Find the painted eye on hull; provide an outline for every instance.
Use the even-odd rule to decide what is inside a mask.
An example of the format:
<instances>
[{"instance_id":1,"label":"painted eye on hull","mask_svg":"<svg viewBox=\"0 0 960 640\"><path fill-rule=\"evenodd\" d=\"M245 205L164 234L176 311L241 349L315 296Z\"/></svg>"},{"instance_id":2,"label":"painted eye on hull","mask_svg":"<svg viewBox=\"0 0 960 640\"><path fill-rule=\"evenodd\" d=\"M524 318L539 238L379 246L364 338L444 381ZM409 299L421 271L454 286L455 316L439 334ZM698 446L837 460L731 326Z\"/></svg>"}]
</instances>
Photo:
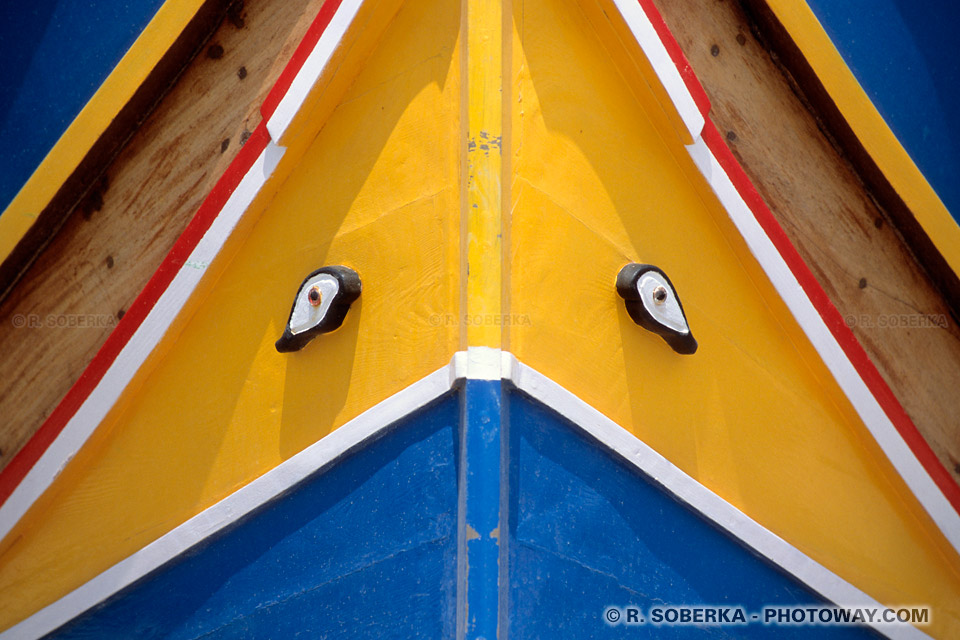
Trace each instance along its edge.
<instances>
[{"instance_id":1,"label":"painted eye on hull","mask_svg":"<svg viewBox=\"0 0 960 640\"><path fill-rule=\"evenodd\" d=\"M318 285L313 285L310 289L308 293L308 300L311 306L320 306L322 303L322 296L320 288Z\"/></svg>"},{"instance_id":2,"label":"painted eye on hull","mask_svg":"<svg viewBox=\"0 0 960 640\"><path fill-rule=\"evenodd\" d=\"M326 266L309 274L298 289L284 333L275 343L276 348L280 353L298 351L318 335L332 331L341 326L352 302L361 294L361 282L359 276L354 270L343 266Z\"/></svg>"},{"instance_id":3,"label":"painted eye on hull","mask_svg":"<svg viewBox=\"0 0 960 640\"><path fill-rule=\"evenodd\" d=\"M640 326L661 336L677 353L689 355L696 352L698 345L692 334L678 296L671 282L664 272L656 266L645 264L632 263L625 266L618 274L616 287L619 294L625 301L625 305L629 315Z\"/></svg>"}]
</instances>

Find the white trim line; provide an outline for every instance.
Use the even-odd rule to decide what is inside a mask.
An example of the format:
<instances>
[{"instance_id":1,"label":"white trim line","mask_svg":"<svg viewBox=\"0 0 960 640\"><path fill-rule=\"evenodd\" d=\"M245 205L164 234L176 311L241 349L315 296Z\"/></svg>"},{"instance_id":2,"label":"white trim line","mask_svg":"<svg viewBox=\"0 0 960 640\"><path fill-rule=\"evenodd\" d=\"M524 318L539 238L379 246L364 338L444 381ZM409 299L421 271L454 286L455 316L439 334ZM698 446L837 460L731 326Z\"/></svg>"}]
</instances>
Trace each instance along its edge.
<instances>
[{"instance_id":1,"label":"white trim line","mask_svg":"<svg viewBox=\"0 0 960 640\"><path fill-rule=\"evenodd\" d=\"M321 77L333 55L363 4L363 0L343 0L323 32L273 113L267 122L267 128L272 140L279 143L310 93Z\"/></svg>"},{"instance_id":2,"label":"white trim line","mask_svg":"<svg viewBox=\"0 0 960 640\"><path fill-rule=\"evenodd\" d=\"M243 215L272 173L284 152L283 148L269 143L246 174L174 278L87 398L0 508L0 541L6 536L40 495L49 487L106 416L146 359L162 338L204 275L206 268L215 258Z\"/></svg>"},{"instance_id":3,"label":"white trim line","mask_svg":"<svg viewBox=\"0 0 960 640\"><path fill-rule=\"evenodd\" d=\"M705 118L692 96L677 67L638 0L612 0L639 45L644 53L686 127L693 140L698 140L705 125Z\"/></svg>"},{"instance_id":4,"label":"white trim line","mask_svg":"<svg viewBox=\"0 0 960 640\"><path fill-rule=\"evenodd\" d=\"M954 548L960 553L960 516L913 453L863 380L810 300L792 272L706 143L701 138L686 149L734 223L754 256L872 435L913 493Z\"/></svg>"},{"instance_id":5,"label":"white trim line","mask_svg":"<svg viewBox=\"0 0 960 640\"><path fill-rule=\"evenodd\" d=\"M455 366L452 362L374 406L307 448L156 540L73 591L0 634L0 640L38 638L53 631L193 547L342 457L399 420L430 403L452 389L456 380L452 375Z\"/></svg>"},{"instance_id":6,"label":"white trim line","mask_svg":"<svg viewBox=\"0 0 960 640\"><path fill-rule=\"evenodd\" d=\"M839 607L885 607L879 602L807 556L682 471L663 456L572 393L507 352L489 348L473 348L454 354L450 363L371 408L322 439L50 605L0 634L0 640L31 639L50 633L215 534L337 460L393 424L457 387L461 379L504 380L565 418L645 474L677 498ZM927 638L926 634L911 625L893 625L876 622L870 626L892 638ZM471 360L481 361L480 369L471 371ZM499 369L499 376L491 377L493 368Z\"/></svg>"},{"instance_id":7,"label":"white trim line","mask_svg":"<svg viewBox=\"0 0 960 640\"><path fill-rule=\"evenodd\" d=\"M492 380L501 380L501 349L486 347L468 347L467 352L467 359L465 377L469 379L493 381Z\"/></svg>"},{"instance_id":8,"label":"white trim line","mask_svg":"<svg viewBox=\"0 0 960 640\"><path fill-rule=\"evenodd\" d=\"M696 165L738 229L756 259L827 366L864 423L890 461L955 550L960 554L960 516L906 443L826 325L792 272L714 155L700 135L704 125L704 118L654 27L637 0L613 0L691 133L694 143L686 147Z\"/></svg>"},{"instance_id":9,"label":"white trim line","mask_svg":"<svg viewBox=\"0 0 960 640\"><path fill-rule=\"evenodd\" d=\"M843 607L867 607L883 609L883 605L755 521L677 467L650 447L569 391L537 371L511 357L504 359L504 376L519 390L555 411L638 469L680 500L836 605ZM928 638L927 634L912 625L876 623L869 625L890 638Z\"/></svg>"}]
</instances>

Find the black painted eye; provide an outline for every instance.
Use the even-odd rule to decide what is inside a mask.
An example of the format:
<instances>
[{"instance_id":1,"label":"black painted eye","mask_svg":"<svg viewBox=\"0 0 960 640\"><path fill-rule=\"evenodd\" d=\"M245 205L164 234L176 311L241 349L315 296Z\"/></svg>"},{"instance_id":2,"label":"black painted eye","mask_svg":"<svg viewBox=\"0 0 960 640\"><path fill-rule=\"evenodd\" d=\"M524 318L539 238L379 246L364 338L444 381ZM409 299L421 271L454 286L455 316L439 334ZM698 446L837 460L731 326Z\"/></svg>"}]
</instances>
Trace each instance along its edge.
<instances>
[{"instance_id":1,"label":"black painted eye","mask_svg":"<svg viewBox=\"0 0 960 640\"><path fill-rule=\"evenodd\" d=\"M361 283L358 274L350 268L342 266L328 266L314 271L303 282L297 292L284 333L276 342L275 346L279 352L290 352L300 350L315 337L320 334L332 331L340 327L352 302L360 295Z\"/></svg>"},{"instance_id":2,"label":"black painted eye","mask_svg":"<svg viewBox=\"0 0 960 640\"><path fill-rule=\"evenodd\" d=\"M630 316L637 324L650 331L659 335L677 352L683 354L694 354L698 345L691 332L679 298L670 280L663 271L652 265L632 263L625 266L618 275L616 286Z\"/></svg>"}]
</instances>

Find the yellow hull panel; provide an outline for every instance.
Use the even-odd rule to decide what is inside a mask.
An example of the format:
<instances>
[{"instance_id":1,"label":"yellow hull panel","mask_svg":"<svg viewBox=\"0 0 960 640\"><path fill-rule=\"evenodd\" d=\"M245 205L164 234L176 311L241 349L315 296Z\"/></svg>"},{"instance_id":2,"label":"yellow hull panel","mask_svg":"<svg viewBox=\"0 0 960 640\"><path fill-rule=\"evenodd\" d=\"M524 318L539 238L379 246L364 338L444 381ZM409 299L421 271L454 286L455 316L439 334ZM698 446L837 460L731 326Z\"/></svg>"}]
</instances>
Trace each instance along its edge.
<instances>
[{"instance_id":1,"label":"yellow hull panel","mask_svg":"<svg viewBox=\"0 0 960 640\"><path fill-rule=\"evenodd\" d=\"M217 271L208 292L180 315L189 317L179 334L169 336L83 450L9 536L0 554L0 629L8 626L74 589L382 400L447 363L459 345L459 327L445 319L458 312L460 281L459 262L460 13L457 4L431 0L407 3L383 35L379 46L272 200L255 205L243 222L246 239L235 239L209 269ZM296 288L306 274L322 264L345 264L363 274L363 294L340 329L293 356L276 352L273 344L282 332Z\"/></svg>"},{"instance_id":2,"label":"yellow hull panel","mask_svg":"<svg viewBox=\"0 0 960 640\"><path fill-rule=\"evenodd\" d=\"M960 633L960 560L892 467L777 294L691 161L678 136L664 135L654 95L643 86L627 86L615 63L625 64L626 52L604 44L575 3L561 0L526 0L514 3L514 88L511 213L509 350L637 436L697 480L837 574L856 577L855 584L883 602L936 602L932 630L947 637ZM618 271L628 262L655 263L671 275L700 348L694 356L678 356L662 340L633 324L613 286Z\"/></svg>"},{"instance_id":3,"label":"yellow hull panel","mask_svg":"<svg viewBox=\"0 0 960 640\"><path fill-rule=\"evenodd\" d=\"M934 610L930 632L946 637L960 633L960 559L874 439L687 152L689 128L612 8L612 0L466 0L462 5L434 0L385 0L362 7L363 29L349 31L336 74L314 89L278 142L288 147L279 167L212 265L178 319L93 435L0 546L0 628L5 628L63 596L398 391L447 364L454 353L468 347L502 348L585 401L768 530L885 605L929 604ZM360 273L364 289L341 328L291 355L275 350L300 280L321 265L345 265ZM618 271L629 262L655 263L671 275L701 349L693 356L681 356L630 319L614 286Z\"/></svg>"}]
</instances>

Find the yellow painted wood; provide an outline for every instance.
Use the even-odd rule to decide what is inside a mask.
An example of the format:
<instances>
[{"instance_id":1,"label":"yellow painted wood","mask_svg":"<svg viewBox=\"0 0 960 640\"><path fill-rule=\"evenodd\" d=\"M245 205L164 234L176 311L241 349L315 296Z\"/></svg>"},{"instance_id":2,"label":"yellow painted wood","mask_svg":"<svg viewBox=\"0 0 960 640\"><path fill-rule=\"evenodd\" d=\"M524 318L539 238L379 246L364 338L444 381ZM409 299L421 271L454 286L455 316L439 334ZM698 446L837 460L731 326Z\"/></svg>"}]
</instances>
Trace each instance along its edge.
<instances>
[{"instance_id":1,"label":"yellow painted wood","mask_svg":"<svg viewBox=\"0 0 960 640\"><path fill-rule=\"evenodd\" d=\"M514 4L512 143L511 241L509 246L511 315L521 319L511 329L511 352L582 398L754 519L875 598L890 605L919 601L933 606L933 633L946 638L960 634L960 560L890 465L791 316L688 157L679 137L661 126L656 95L640 86L626 87L615 45L590 21L593 15L571 0L525 0ZM663 340L632 323L613 285L620 267L632 261L653 263L664 269L675 285L701 349L693 356L676 355Z\"/></svg>"},{"instance_id":2,"label":"yellow painted wood","mask_svg":"<svg viewBox=\"0 0 960 640\"><path fill-rule=\"evenodd\" d=\"M795 42L846 121L871 157L922 227L934 245L955 273L960 273L960 228L860 85L807 3L794 0L767 0L767 4Z\"/></svg>"},{"instance_id":3,"label":"yellow painted wood","mask_svg":"<svg viewBox=\"0 0 960 640\"><path fill-rule=\"evenodd\" d=\"M501 304L502 242L502 154L504 97L502 89L503 41L503 0L465 0L466 57L465 101L467 108L466 174L465 179L467 285L465 313L462 324L468 346L500 347L503 309Z\"/></svg>"},{"instance_id":4,"label":"yellow painted wood","mask_svg":"<svg viewBox=\"0 0 960 640\"><path fill-rule=\"evenodd\" d=\"M247 3L242 13L243 29L226 19L209 39L225 50L221 58L196 55L158 106L105 169L110 188L101 192L103 208L92 213L80 207L68 216L60 230L0 305L0 379L5 380L0 400L0 470L4 467L44 422L90 362L112 330L118 315L125 311L160 265L209 192L240 150L243 139L260 122L262 102L322 5L324 0L259 0ZM23 331L11 320L18 315L46 320L50 317L96 318L100 327L77 330L41 328ZM248 74L240 79L239 68L243 67Z\"/></svg>"},{"instance_id":5,"label":"yellow painted wood","mask_svg":"<svg viewBox=\"0 0 960 640\"><path fill-rule=\"evenodd\" d=\"M257 202L205 278L173 335L166 338L116 407L35 508L29 512L0 548L0 628L5 628L60 597L380 401L449 362L459 345L459 327L447 317L459 314L460 266L460 6L441 0L408 0L383 34L379 44L300 159L285 157L275 188ZM358 270L364 289L339 330L319 337L297 354L278 354L272 344L281 334L299 283L311 270L327 264L344 264Z\"/></svg>"},{"instance_id":6,"label":"yellow painted wood","mask_svg":"<svg viewBox=\"0 0 960 640\"><path fill-rule=\"evenodd\" d=\"M601 0L462 0L382 0L364 16L366 28L352 33L336 74L325 81L283 143L290 145L275 180L214 264L183 316L92 439L0 548L0 628L5 628L73 589L389 395L444 364L461 346L504 346L638 436L702 483L804 552L884 603L933 605L933 632L946 638L959 633L960 563L864 428L686 155L682 133ZM273 349L302 276L323 264L345 264L359 271L365 288L341 329L314 341L299 353L281 356ZM664 268L676 284L701 350L685 358L630 321L614 288L616 273L629 261L648 261Z\"/></svg>"},{"instance_id":7,"label":"yellow painted wood","mask_svg":"<svg viewBox=\"0 0 960 640\"><path fill-rule=\"evenodd\" d=\"M619 10L612 0L579 0L578 5L597 33L607 53L612 56L619 71L623 75L626 86L643 92L645 96L653 95L655 102L650 103L650 117L656 118L657 124L665 132L670 131L685 144L692 144L694 141L686 124L630 29L624 20Z\"/></svg>"},{"instance_id":8,"label":"yellow painted wood","mask_svg":"<svg viewBox=\"0 0 960 640\"><path fill-rule=\"evenodd\" d=\"M947 305L899 233L873 199L847 159L843 157L767 51L750 33L750 22L739 3L705 3L698 0L654 0L706 89L712 104L710 118L727 137L728 143L768 206L841 315L853 322L851 329L905 410L955 481L960 481L960 433L956 417L956 391L960 386L960 329ZM903 317L903 313L938 319L941 326L920 330L880 326L879 318ZM714 43L721 53L713 56Z\"/></svg>"},{"instance_id":9,"label":"yellow painted wood","mask_svg":"<svg viewBox=\"0 0 960 640\"><path fill-rule=\"evenodd\" d=\"M101 86L73 121L15 197L0 216L0 262L8 256L31 227L39 215L120 111L124 107L203 4L203 0L167 0Z\"/></svg>"}]
</instances>

